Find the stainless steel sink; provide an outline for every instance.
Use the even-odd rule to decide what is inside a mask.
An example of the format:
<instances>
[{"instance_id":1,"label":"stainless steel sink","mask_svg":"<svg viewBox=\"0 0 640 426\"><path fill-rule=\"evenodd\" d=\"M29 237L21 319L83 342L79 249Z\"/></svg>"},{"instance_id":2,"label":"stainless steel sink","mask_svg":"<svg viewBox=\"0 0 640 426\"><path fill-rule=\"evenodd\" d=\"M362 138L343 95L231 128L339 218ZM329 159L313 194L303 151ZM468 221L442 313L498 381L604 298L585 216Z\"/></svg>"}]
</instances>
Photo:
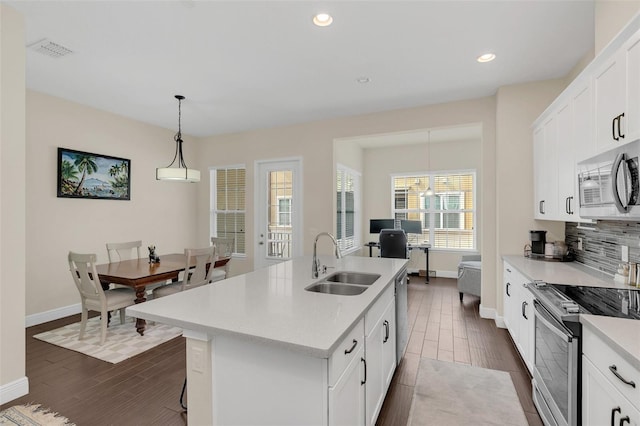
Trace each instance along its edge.
<instances>
[{"instance_id":1,"label":"stainless steel sink","mask_svg":"<svg viewBox=\"0 0 640 426\"><path fill-rule=\"evenodd\" d=\"M358 295L364 292L368 287L364 286L338 283L332 282L320 282L311 285L304 290L308 291L328 294L341 295Z\"/></svg>"},{"instance_id":2,"label":"stainless steel sink","mask_svg":"<svg viewBox=\"0 0 640 426\"><path fill-rule=\"evenodd\" d=\"M377 274L356 272L335 272L324 279L324 281L342 283L364 285L370 285L374 283L381 275Z\"/></svg>"}]
</instances>

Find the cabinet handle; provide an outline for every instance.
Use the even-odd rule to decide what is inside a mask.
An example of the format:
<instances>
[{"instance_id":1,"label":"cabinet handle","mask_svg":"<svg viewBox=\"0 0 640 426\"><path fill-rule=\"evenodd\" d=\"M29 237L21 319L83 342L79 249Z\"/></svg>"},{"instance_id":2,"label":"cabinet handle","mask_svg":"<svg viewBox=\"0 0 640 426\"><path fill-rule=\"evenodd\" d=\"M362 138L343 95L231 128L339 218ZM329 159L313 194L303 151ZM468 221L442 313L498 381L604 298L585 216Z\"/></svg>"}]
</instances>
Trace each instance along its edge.
<instances>
[{"instance_id":1,"label":"cabinet handle","mask_svg":"<svg viewBox=\"0 0 640 426\"><path fill-rule=\"evenodd\" d=\"M623 118L625 114L623 113L619 116L618 117L618 132L619 138L620 138L624 139L625 135L621 133L621 124L622 118Z\"/></svg>"},{"instance_id":2,"label":"cabinet handle","mask_svg":"<svg viewBox=\"0 0 640 426\"><path fill-rule=\"evenodd\" d=\"M545 200L541 200L539 203L539 211L541 214L545 214L545 211L544 206Z\"/></svg>"},{"instance_id":3,"label":"cabinet handle","mask_svg":"<svg viewBox=\"0 0 640 426\"><path fill-rule=\"evenodd\" d=\"M506 271L510 273L513 272L508 268L506 268Z\"/></svg>"},{"instance_id":4,"label":"cabinet handle","mask_svg":"<svg viewBox=\"0 0 640 426\"><path fill-rule=\"evenodd\" d=\"M573 196L569 196L571 197L566 197L565 203L565 207L566 213L571 215L572 214L574 213L571 208L571 201L573 200Z\"/></svg>"},{"instance_id":5,"label":"cabinet handle","mask_svg":"<svg viewBox=\"0 0 640 426\"><path fill-rule=\"evenodd\" d=\"M522 315L527 321L528 319L528 317L526 315L526 307L528 304L528 302L524 301L522 303Z\"/></svg>"},{"instance_id":6,"label":"cabinet handle","mask_svg":"<svg viewBox=\"0 0 640 426\"><path fill-rule=\"evenodd\" d=\"M508 282L507 281L506 288L506 293L508 297L512 297L511 296L509 292L509 288L511 284Z\"/></svg>"},{"instance_id":7,"label":"cabinet handle","mask_svg":"<svg viewBox=\"0 0 640 426\"><path fill-rule=\"evenodd\" d=\"M626 417L621 418L619 424L619 426L622 426L626 421L626 423L630 423L630 419L629 416L624 416Z\"/></svg>"},{"instance_id":8,"label":"cabinet handle","mask_svg":"<svg viewBox=\"0 0 640 426\"><path fill-rule=\"evenodd\" d=\"M610 367L609 365L609 370L620 380L627 385L631 386L633 388L637 387L634 381L629 381L624 378L618 373L616 365L611 365Z\"/></svg>"},{"instance_id":9,"label":"cabinet handle","mask_svg":"<svg viewBox=\"0 0 640 426\"><path fill-rule=\"evenodd\" d=\"M383 343L385 343L388 341L389 337L389 323L386 319L383 323L383 324L385 328L385 336L383 340Z\"/></svg>"},{"instance_id":10,"label":"cabinet handle","mask_svg":"<svg viewBox=\"0 0 640 426\"><path fill-rule=\"evenodd\" d=\"M611 419L610 426L616 426L614 425L615 419L615 414L621 412L621 408L620 407L616 407L611 410Z\"/></svg>"},{"instance_id":11,"label":"cabinet handle","mask_svg":"<svg viewBox=\"0 0 640 426\"><path fill-rule=\"evenodd\" d=\"M367 379L367 367L366 360L363 358L361 358L361 362L364 363L364 379L365 380L361 381L361 385L364 385L366 383Z\"/></svg>"},{"instance_id":12,"label":"cabinet handle","mask_svg":"<svg viewBox=\"0 0 640 426\"><path fill-rule=\"evenodd\" d=\"M620 118L618 117L620 116L616 117L612 120L612 137L614 141L618 141L619 139L616 135L616 131L615 133L616 127L616 121Z\"/></svg>"},{"instance_id":13,"label":"cabinet handle","mask_svg":"<svg viewBox=\"0 0 640 426\"><path fill-rule=\"evenodd\" d=\"M344 353L347 354L349 354L354 350L358 343L356 339L353 339L353 343L350 349L345 349Z\"/></svg>"}]
</instances>

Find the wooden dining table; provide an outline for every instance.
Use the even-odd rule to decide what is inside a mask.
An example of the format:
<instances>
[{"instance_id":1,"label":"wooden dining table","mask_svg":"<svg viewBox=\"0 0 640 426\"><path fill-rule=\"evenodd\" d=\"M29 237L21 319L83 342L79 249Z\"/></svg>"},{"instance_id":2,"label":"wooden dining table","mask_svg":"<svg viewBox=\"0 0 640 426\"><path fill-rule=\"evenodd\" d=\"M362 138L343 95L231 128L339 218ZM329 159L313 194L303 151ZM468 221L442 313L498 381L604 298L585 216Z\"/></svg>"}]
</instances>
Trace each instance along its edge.
<instances>
[{"instance_id":1,"label":"wooden dining table","mask_svg":"<svg viewBox=\"0 0 640 426\"><path fill-rule=\"evenodd\" d=\"M185 270L186 266L186 255L177 253L160 256L160 263L149 263L148 258L143 258L127 260L96 265L96 268L100 282L105 288L113 283L128 286L134 288L136 292L136 298L135 303L141 303L146 301L146 286L168 281L168 280L177 281L179 273ZM140 335L144 335L146 324L144 319L136 318L136 329ZM222 267L231 259L228 257L216 259L214 267ZM196 264L194 258L190 267L194 267Z\"/></svg>"}]
</instances>

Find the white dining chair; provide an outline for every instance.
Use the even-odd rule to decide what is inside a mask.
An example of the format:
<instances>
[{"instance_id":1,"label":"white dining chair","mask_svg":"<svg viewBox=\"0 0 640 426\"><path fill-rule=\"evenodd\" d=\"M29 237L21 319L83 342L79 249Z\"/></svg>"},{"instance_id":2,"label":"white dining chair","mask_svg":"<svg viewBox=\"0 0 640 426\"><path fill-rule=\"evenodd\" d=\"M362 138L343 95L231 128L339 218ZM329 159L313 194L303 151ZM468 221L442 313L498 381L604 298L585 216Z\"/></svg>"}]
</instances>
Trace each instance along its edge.
<instances>
[{"instance_id":1,"label":"white dining chair","mask_svg":"<svg viewBox=\"0 0 640 426\"><path fill-rule=\"evenodd\" d=\"M212 282L219 281L229 277L229 269L231 258L234 248L235 242L235 238L231 237L230 238L220 237L211 237L212 244L216 249L217 259L225 258L229 258L229 260L224 266L220 267L214 269L212 277Z\"/></svg>"},{"instance_id":2,"label":"white dining chair","mask_svg":"<svg viewBox=\"0 0 640 426\"><path fill-rule=\"evenodd\" d=\"M139 241L135 241L119 243L106 243L106 246L108 255L109 263L125 260L133 259L137 258L141 258L141 250L142 242L140 239Z\"/></svg>"},{"instance_id":3,"label":"white dining chair","mask_svg":"<svg viewBox=\"0 0 640 426\"><path fill-rule=\"evenodd\" d=\"M212 280L213 267L216 254L215 247L205 247L207 248L189 249L185 249L185 253L186 263L184 276L181 281L158 287L153 290L153 298L163 297L210 283ZM195 261L195 267L190 266Z\"/></svg>"},{"instance_id":4,"label":"white dining chair","mask_svg":"<svg viewBox=\"0 0 640 426\"><path fill-rule=\"evenodd\" d=\"M88 311L91 310L100 312L101 318L101 326L100 345L105 344L108 322L108 312L120 309L120 317L121 323L125 323L125 315L124 308L135 304L136 295L134 290L129 288L117 288L104 290L99 280L95 265L96 261L96 254L84 254L69 252L68 256L69 268L75 284L80 294L82 311L81 314L81 324L78 339L83 339L85 332L88 319Z\"/></svg>"}]
</instances>

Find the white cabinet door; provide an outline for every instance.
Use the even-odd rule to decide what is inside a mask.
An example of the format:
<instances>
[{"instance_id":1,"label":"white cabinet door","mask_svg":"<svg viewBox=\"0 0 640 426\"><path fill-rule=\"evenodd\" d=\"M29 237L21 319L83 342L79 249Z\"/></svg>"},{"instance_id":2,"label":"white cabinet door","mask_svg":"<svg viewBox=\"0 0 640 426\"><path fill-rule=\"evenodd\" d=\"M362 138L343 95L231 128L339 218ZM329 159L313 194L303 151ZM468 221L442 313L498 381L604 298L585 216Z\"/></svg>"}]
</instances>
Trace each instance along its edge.
<instances>
[{"instance_id":1,"label":"white cabinet door","mask_svg":"<svg viewBox=\"0 0 640 426\"><path fill-rule=\"evenodd\" d=\"M519 274L512 266L507 263L504 263L504 289L503 298L504 310L504 320L508 330L514 342L517 342L519 332L518 311L519 295L518 290Z\"/></svg>"},{"instance_id":2,"label":"white cabinet door","mask_svg":"<svg viewBox=\"0 0 640 426\"><path fill-rule=\"evenodd\" d=\"M523 282L521 282L518 289L519 299L520 304L519 305L520 310L518 319L519 325L518 342L521 355L529 371L532 372L534 357L534 323L533 302L534 298L532 293L528 289Z\"/></svg>"},{"instance_id":3,"label":"white cabinet door","mask_svg":"<svg viewBox=\"0 0 640 426\"><path fill-rule=\"evenodd\" d=\"M557 219L565 221L576 221L575 187L574 182L576 178L575 173L575 147L573 135L573 131L572 108L570 103L566 103L556 114L557 128L557 163L558 171L557 175L558 179L558 209Z\"/></svg>"},{"instance_id":4,"label":"white cabinet door","mask_svg":"<svg viewBox=\"0 0 640 426\"><path fill-rule=\"evenodd\" d=\"M396 367L395 328L395 298L387 306L384 312L370 332L365 341L366 367L367 371L366 382L366 424L371 426L375 425L378 416L385 398L386 392Z\"/></svg>"},{"instance_id":5,"label":"white cabinet door","mask_svg":"<svg viewBox=\"0 0 640 426\"><path fill-rule=\"evenodd\" d=\"M543 211L544 207L544 185L545 187L544 176L545 172L544 167L544 126L540 126L534 130L533 144L534 176L534 219L544 219Z\"/></svg>"},{"instance_id":6,"label":"white cabinet door","mask_svg":"<svg viewBox=\"0 0 640 426\"><path fill-rule=\"evenodd\" d=\"M626 91L625 89L626 98L625 119L623 124L626 126L625 142L629 142L640 138L640 32L637 32L628 40L623 49L625 55L626 69Z\"/></svg>"},{"instance_id":7,"label":"white cabinet door","mask_svg":"<svg viewBox=\"0 0 640 426\"><path fill-rule=\"evenodd\" d=\"M397 364L396 353L396 324L395 320L396 316L395 309L395 299L389 305L384 315L383 326L386 324L385 336L383 339L383 356L382 361L383 388L382 403L391 382Z\"/></svg>"},{"instance_id":8,"label":"white cabinet door","mask_svg":"<svg viewBox=\"0 0 640 426\"><path fill-rule=\"evenodd\" d=\"M329 425L336 426L346 426L365 425L365 417L364 354L364 347L361 345L359 349L340 378L335 385L329 388Z\"/></svg>"},{"instance_id":9,"label":"white cabinet door","mask_svg":"<svg viewBox=\"0 0 640 426\"><path fill-rule=\"evenodd\" d=\"M582 356L582 424L585 426L620 425L631 426L640 426L640 412L632 406L630 402L625 398L620 393L591 362L588 357Z\"/></svg>"},{"instance_id":10,"label":"white cabinet door","mask_svg":"<svg viewBox=\"0 0 640 426\"><path fill-rule=\"evenodd\" d=\"M558 204L558 168L557 143L558 139L557 130L557 119L554 115L544 122L540 129L536 129L534 133L534 179L535 207L534 217L538 219L557 220Z\"/></svg>"},{"instance_id":11,"label":"white cabinet door","mask_svg":"<svg viewBox=\"0 0 640 426\"><path fill-rule=\"evenodd\" d=\"M594 78L595 122L596 145L599 152L606 150L624 143L626 130L625 125L628 120L623 116L625 105L625 56L620 53L614 55L599 68L595 71Z\"/></svg>"},{"instance_id":12,"label":"white cabinet door","mask_svg":"<svg viewBox=\"0 0 640 426\"><path fill-rule=\"evenodd\" d=\"M576 164L581 161L595 155L597 151L593 127L593 106L591 85L588 79L574 94L571 98L572 110L573 146L574 144L573 156ZM575 194L578 194L577 189L577 179L574 175L574 180L576 184ZM578 206L576 199L576 210Z\"/></svg>"}]
</instances>

